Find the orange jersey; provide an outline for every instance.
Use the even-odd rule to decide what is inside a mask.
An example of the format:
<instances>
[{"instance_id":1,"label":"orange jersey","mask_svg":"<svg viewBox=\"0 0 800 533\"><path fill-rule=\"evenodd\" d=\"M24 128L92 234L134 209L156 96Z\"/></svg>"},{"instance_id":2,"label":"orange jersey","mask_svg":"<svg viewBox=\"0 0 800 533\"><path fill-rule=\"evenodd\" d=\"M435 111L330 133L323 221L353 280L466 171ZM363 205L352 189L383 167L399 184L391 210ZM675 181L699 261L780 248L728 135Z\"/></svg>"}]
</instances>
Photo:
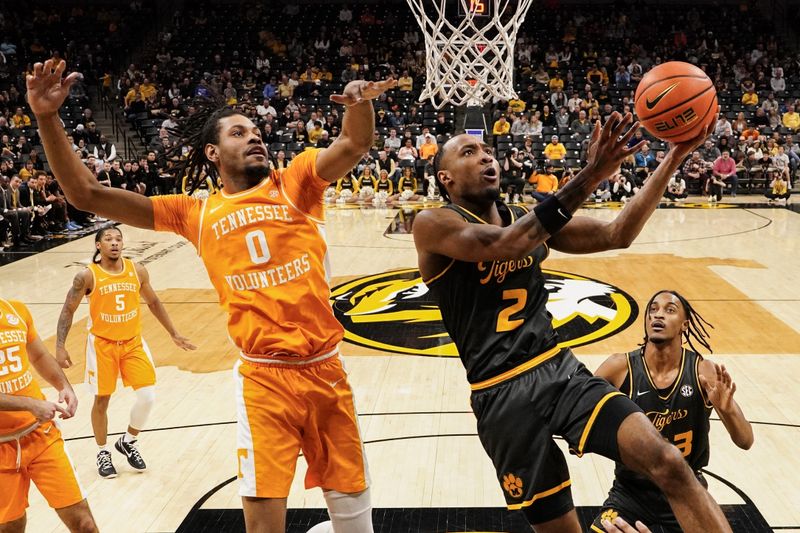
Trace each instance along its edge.
<instances>
[{"instance_id":1,"label":"orange jersey","mask_svg":"<svg viewBox=\"0 0 800 533\"><path fill-rule=\"evenodd\" d=\"M245 355L256 358L293 357L311 357L332 351L343 337L343 328L335 318L331 309L325 264L327 249L323 234L324 215L323 192L331 184L319 177L316 171L316 158L319 150L309 149L298 155L288 168L279 173L274 171L257 186L235 194L226 194L224 190L203 200L181 195L153 196L155 230L176 232L193 243L202 259L228 318L228 335Z\"/></svg>"},{"instance_id":2,"label":"orange jersey","mask_svg":"<svg viewBox=\"0 0 800 533\"><path fill-rule=\"evenodd\" d=\"M88 267L93 277L93 290L86 296L89 303L89 330L96 337L115 341L131 339L141 334L140 303L140 289L141 285L133 261L123 258L123 270L118 273L112 273L105 270L97 263L91 263Z\"/></svg>"},{"instance_id":3,"label":"orange jersey","mask_svg":"<svg viewBox=\"0 0 800 533\"><path fill-rule=\"evenodd\" d=\"M38 384L31 373L27 350L27 344L37 338L31 315L27 308L20 302L15 301L11 302L0 299L0 393L12 395L25 396L40 399L45 398ZM28 411L0 411L0 435L14 433L36 422L36 418Z\"/></svg>"}]
</instances>

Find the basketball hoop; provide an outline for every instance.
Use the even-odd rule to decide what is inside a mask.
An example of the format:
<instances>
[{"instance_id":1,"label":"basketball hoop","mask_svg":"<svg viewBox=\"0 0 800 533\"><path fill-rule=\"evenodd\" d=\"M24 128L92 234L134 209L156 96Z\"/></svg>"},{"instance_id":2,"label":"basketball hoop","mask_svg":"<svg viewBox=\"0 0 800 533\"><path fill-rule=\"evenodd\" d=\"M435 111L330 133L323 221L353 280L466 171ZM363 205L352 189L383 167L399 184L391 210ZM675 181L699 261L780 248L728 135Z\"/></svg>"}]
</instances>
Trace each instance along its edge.
<instances>
[{"instance_id":1,"label":"basketball hoop","mask_svg":"<svg viewBox=\"0 0 800 533\"><path fill-rule=\"evenodd\" d=\"M509 100L517 97L513 84L514 64L514 49L518 30L534 0L407 0L425 37L426 53L426 82L419 100L429 100L437 110L449 103L459 106L464 104L481 106L491 98Z\"/></svg>"}]
</instances>

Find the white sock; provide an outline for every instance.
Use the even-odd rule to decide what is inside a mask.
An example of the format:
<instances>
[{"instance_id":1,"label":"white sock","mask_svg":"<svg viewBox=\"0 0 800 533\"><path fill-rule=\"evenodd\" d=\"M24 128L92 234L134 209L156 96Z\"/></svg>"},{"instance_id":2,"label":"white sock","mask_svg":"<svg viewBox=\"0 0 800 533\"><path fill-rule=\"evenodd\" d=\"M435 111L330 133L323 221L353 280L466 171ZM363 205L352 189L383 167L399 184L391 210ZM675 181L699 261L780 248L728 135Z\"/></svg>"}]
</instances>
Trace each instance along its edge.
<instances>
[{"instance_id":1,"label":"white sock","mask_svg":"<svg viewBox=\"0 0 800 533\"><path fill-rule=\"evenodd\" d=\"M346 494L333 491L323 491L334 532L349 533L373 533L370 492L368 487L364 492L353 494Z\"/></svg>"},{"instance_id":2,"label":"white sock","mask_svg":"<svg viewBox=\"0 0 800 533\"><path fill-rule=\"evenodd\" d=\"M107 451L107 445L105 444L103 445L98 445L99 449L98 453L100 452Z\"/></svg>"},{"instance_id":3,"label":"white sock","mask_svg":"<svg viewBox=\"0 0 800 533\"><path fill-rule=\"evenodd\" d=\"M133 435L126 431L126 432L123 437L123 442L128 443L132 442L137 440L138 435Z\"/></svg>"}]
</instances>

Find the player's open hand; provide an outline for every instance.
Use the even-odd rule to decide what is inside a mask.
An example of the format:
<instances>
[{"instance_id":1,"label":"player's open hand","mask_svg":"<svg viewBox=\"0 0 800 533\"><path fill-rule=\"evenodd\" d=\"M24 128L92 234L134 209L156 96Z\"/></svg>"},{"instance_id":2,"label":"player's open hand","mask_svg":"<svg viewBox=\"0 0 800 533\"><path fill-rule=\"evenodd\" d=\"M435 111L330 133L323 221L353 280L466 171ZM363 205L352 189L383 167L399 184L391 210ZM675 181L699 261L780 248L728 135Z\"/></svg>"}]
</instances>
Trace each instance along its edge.
<instances>
[{"instance_id":1,"label":"player's open hand","mask_svg":"<svg viewBox=\"0 0 800 533\"><path fill-rule=\"evenodd\" d=\"M699 376L700 384L705 389L708 399L718 413L727 413L731 409L733 402L733 396L736 390L736 385L727 371L724 365L714 364L716 375L716 380L714 384L710 384L707 378L702 375Z\"/></svg>"},{"instance_id":2,"label":"player's open hand","mask_svg":"<svg viewBox=\"0 0 800 533\"><path fill-rule=\"evenodd\" d=\"M599 120L595 125L591 138L587 158L587 166L594 168L597 183L609 178L615 173L624 159L640 150L644 145L646 141L642 141L629 148L628 143L639 127L639 123L633 121L633 116L628 112L624 117L617 112L613 112L609 117L604 126L600 127Z\"/></svg>"},{"instance_id":3,"label":"player's open hand","mask_svg":"<svg viewBox=\"0 0 800 533\"><path fill-rule=\"evenodd\" d=\"M602 522L602 525L607 533L652 533L650 529L640 521L637 521L634 527L630 525L621 518L617 517L613 523L605 518Z\"/></svg>"},{"instance_id":4,"label":"player's open hand","mask_svg":"<svg viewBox=\"0 0 800 533\"><path fill-rule=\"evenodd\" d=\"M397 81L390 77L385 80L379 82L359 80L353 81L348 83L341 94L334 94L330 97L333 102L347 106L355 105L376 98L381 94L397 85Z\"/></svg>"},{"instance_id":5,"label":"player's open hand","mask_svg":"<svg viewBox=\"0 0 800 533\"><path fill-rule=\"evenodd\" d=\"M670 151L676 151L682 159L692 153L697 147L701 146L714 130L716 125L716 119L703 128L699 134L695 138L679 143L669 143Z\"/></svg>"},{"instance_id":6,"label":"player's open hand","mask_svg":"<svg viewBox=\"0 0 800 533\"><path fill-rule=\"evenodd\" d=\"M49 59L43 63L34 63L33 74L28 75L26 79L27 87L27 99L33 113L40 117L57 113L69 93L70 88L74 82L81 78L81 74L74 72L61 79L66 69L66 64L64 60L57 61Z\"/></svg>"},{"instance_id":7,"label":"player's open hand","mask_svg":"<svg viewBox=\"0 0 800 533\"><path fill-rule=\"evenodd\" d=\"M197 346L192 343L189 339L181 335L176 333L172 338L173 342L180 348L187 351L192 350L196 350Z\"/></svg>"}]
</instances>

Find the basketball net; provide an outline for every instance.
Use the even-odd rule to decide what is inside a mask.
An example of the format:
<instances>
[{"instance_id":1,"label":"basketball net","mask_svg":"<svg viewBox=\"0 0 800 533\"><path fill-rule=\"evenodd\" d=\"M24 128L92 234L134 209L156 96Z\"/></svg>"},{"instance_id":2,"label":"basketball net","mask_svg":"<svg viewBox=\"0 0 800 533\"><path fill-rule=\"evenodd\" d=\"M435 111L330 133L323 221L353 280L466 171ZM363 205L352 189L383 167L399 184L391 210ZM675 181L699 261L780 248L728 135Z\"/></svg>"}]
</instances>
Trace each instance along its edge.
<instances>
[{"instance_id":1,"label":"basketball net","mask_svg":"<svg viewBox=\"0 0 800 533\"><path fill-rule=\"evenodd\" d=\"M426 48L426 76L425 85L420 97L421 101L429 100L437 110L446 104L480 106L492 98L509 100L517 97L513 84L514 64L514 52L518 29L524 20L533 0L407 0L424 35ZM478 14L478 3L482 14Z\"/></svg>"}]
</instances>

